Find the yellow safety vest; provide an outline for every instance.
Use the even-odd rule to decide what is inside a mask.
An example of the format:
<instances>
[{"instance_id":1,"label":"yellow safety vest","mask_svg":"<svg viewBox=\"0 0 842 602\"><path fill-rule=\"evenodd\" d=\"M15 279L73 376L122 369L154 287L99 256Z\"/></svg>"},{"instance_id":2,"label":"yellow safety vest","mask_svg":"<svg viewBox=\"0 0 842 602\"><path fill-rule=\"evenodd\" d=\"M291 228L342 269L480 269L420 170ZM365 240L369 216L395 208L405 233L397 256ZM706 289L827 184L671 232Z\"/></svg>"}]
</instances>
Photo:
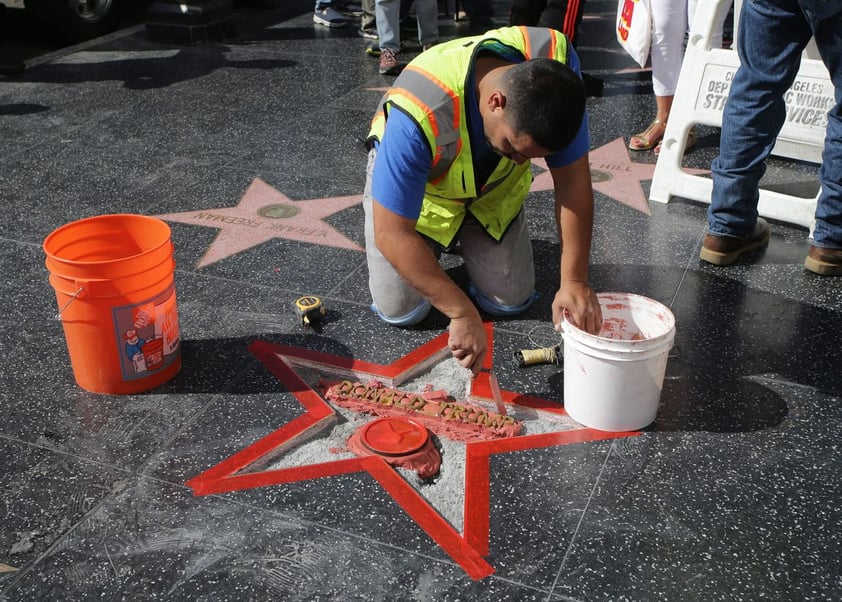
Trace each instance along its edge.
<instances>
[{"instance_id":1,"label":"yellow safety vest","mask_svg":"<svg viewBox=\"0 0 842 602\"><path fill-rule=\"evenodd\" d=\"M477 36L458 39L434 46L409 63L384 97L372 121L368 137L369 142L381 139L389 112L396 105L418 124L434 154L416 230L447 247L456 235L468 210L489 233L498 242L520 212L532 180L529 160L519 165L503 156L486 183L476 191L465 104L465 87L478 51L487 43L498 42L517 50L527 59L545 57L567 64L567 40L563 34L553 29L530 27L505 27Z\"/></svg>"}]
</instances>

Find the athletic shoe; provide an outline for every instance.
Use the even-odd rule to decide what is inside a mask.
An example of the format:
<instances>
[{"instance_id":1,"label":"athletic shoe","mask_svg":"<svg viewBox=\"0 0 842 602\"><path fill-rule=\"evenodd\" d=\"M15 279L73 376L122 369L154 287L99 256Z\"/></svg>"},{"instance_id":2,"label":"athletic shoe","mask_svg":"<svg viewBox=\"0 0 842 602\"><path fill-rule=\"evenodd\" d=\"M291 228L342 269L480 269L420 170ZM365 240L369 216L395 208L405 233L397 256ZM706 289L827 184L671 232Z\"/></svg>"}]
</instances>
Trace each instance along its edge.
<instances>
[{"instance_id":1,"label":"athletic shoe","mask_svg":"<svg viewBox=\"0 0 842 602\"><path fill-rule=\"evenodd\" d=\"M804 267L811 272L825 276L837 276L842 275L842 249L838 248L822 248L811 245L808 256L806 257Z\"/></svg>"},{"instance_id":2,"label":"athletic shoe","mask_svg":"<svg viewBox=\"0 0 842 602\"><path fill-rule=\"evenodd\" d=\"M379 65L379 73L383 75L397 75L400 70L400 66L398 62L394 51L390 49L381 49L381 53Z\"/></svg>"},{"instance_id":3,"label":"athletic shoe","mask_svg":"<svg viewBox=\"0 0 842 602\"><path fill-rule=\"evenodd\" d=\"M358 34L359 36L366 39L377 40L379 39L376 29L375 30L359 29Z\"/></svg>"},{"instance_id":4,"label":"athletic shoe","mask_svg":"<svg viewBox=\"0 0 842 602\"><path fill-rule=\"evenodd\" d=\"M344 27L347 23L347 19L337 11L330 7L320 10L314 11L313 23L327 27Z\"/></svg>"},{"instance_id":5,"label":"athletic shoe","mask_svg":"<svg viewBox=\"0 0 842 602\"><path fill-rule=\"evenodd\" d=\"M369 57L374 58L379 58L381 55L381 49L376 45L371 45L366 48L366 53Z\"/></svg>"},{"instance_id":6,"label":"athletic shoe","mask_svg":"<svg viewBox=\"0 0 842 602\"><path fill-rule=\"evenodd\" d=\"M762 218L758 217L755 227L751 235L747 237L722 236L709 233L705 236L700 253L700 259L704 261L715 265L724 266L732 264L742 255L754 250L766 247L770 237L770 228L767 222Z\"/></svg>"}]
</instances>

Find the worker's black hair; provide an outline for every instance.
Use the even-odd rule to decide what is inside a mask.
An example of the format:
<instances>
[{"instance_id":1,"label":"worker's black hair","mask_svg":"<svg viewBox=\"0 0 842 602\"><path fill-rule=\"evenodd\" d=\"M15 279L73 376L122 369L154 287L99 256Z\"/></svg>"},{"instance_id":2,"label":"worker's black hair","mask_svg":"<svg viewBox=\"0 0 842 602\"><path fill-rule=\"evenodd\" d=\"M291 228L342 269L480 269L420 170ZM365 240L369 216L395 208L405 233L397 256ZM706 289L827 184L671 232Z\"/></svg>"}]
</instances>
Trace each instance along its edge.
<instances>
[{"instance_id":1,"label":"worker's black hair","mask_svg":"<svg viewBox=\"0 0 842 602\"><path fill-rule=\"evenodd\" d=\"M585 113L586 94L583 82L577 74L563 63L546 58L536 58L519 63L506 71L501 81L501 88L506 97L506 107L509 123L516 133L529 135L539 146L553 152L565 147L573 140L581 125Z\"/></svg>"}]
</instances>

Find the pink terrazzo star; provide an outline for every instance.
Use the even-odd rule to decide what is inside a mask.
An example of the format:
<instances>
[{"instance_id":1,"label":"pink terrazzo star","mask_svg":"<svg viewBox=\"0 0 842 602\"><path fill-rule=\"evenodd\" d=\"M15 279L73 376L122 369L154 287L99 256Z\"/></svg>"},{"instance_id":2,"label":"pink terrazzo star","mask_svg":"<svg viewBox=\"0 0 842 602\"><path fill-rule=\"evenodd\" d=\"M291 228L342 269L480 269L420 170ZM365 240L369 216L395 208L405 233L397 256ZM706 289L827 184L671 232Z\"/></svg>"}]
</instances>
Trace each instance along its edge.
<instances>
[{"instance_id":1,"label":"pink terrazzo star","mask_svg":"<svg viewBox=\"0 0 842 602\"><path fill-rule=\"evenodd\" d=\"M590 151L590 165L593 189L619 202L647 215L651 214L648 202L640 182L653 179L655 164L632 162L623 137ZM549 171L544 171L534 179L531 190L536 191L553 190L552 178ZM708 170L684 168L688 173L699 174L708 173Z\"/></svg>"},{"instance_id":2,"label":"pink terrazzo star","mask_svg":"<svg viewBox=\"0 0 842 602\"><path fill-rule=\"evenodd\" d=\"M196 267L201 268L275 238L279 238L364 252L364 249L322 219L361 202L363 195L356 195L295 201L270 186L259 178L255 178L235 207L204 209L155 216L165 220L220 229L216 238Z\"/></svg>"}]
</instances>

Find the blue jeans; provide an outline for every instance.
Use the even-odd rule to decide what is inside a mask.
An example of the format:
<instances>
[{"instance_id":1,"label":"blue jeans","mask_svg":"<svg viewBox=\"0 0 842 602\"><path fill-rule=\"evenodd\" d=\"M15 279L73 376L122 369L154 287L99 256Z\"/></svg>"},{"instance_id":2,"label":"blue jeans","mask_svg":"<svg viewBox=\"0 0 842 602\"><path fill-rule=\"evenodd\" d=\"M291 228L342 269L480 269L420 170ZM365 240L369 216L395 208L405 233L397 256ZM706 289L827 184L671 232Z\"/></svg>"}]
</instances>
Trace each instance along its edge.
<instances>
[{"instance_id":1,"label":"blue jeans","mask_svg":"<svg viewBox=\"0 0 842 602\"><path fill-rule=\"evenodd\" d=\"M375 14L380 48L399 52L401 43L400 35L403 7L407 12L411 0L375 0ZM434 44L438 38L438 11L437 0L415 0L416 17L418 29L418 40L423 45Z\"/></svg>"},{"instance_id":2,"label":"blue jeans","mask_svg":"<svg viewBox=\"0 0 842 602\"><path fill-rule=\"evenodd\" d=\"M842 248L842 3L835 0L744 0L740 14L737 49L741 65L734 77L722 119L720 154L712 163L713 185L711 204L708 210L708 231L713 234L741 237L751 234L756 223L760 180L765 172L765 162L786 119L785 93L795 80L803 50L813 35L835 89L835 105L829 111L820 177L822 191L817 203L814 243L817 247Z\"/></svg>"}]
</instances>

